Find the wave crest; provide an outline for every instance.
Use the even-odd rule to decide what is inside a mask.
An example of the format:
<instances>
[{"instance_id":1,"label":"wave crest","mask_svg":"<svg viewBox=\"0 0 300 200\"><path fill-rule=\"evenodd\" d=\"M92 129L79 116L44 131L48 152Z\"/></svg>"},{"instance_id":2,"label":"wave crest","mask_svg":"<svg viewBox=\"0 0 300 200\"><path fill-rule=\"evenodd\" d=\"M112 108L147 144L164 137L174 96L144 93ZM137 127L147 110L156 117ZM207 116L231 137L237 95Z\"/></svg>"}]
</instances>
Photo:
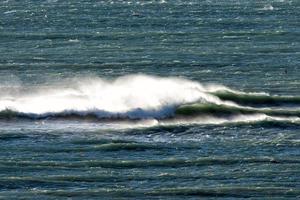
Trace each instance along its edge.
<instances>
[{"instance_id":1,"label":"wave crest","mask_svg":"<svg viewBox=\"0 0 300 200\"><path fill-rule=\"evenodd\" d=\"M74 118L95 119L156 119L158 120L182 117L191 118L196 116L220 118L226 118L227 121L238 116L251 116L290 117L300 117L300 111L290 110L285 108L273 109L274 106L290 105L299 106L300 102L300 97L288 96L273 96L263 93L247 93L233 90L227 87L220 85L203 85L197 82L181 78L168 77L166 78L144 75L131 75L118 78L114 80L108 80L99 78L87 79L77 79L74 81L60 83L59 87L55 87L21 88L19 92L14 94L8 93L6 95L0 90L0 119L21 118L35 119L56 118L66 118L70 119Z\"/></svg>"}]
</instances>

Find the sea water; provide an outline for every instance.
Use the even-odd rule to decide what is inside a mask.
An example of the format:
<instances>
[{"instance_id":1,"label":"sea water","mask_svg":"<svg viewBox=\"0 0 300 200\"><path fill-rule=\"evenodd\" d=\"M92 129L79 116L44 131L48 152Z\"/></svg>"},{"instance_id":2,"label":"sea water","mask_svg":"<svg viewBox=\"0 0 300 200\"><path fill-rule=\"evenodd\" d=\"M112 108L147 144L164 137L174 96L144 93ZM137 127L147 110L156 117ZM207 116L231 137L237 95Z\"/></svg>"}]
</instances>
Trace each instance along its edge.
<instances>
[{"instance_id":1,"label":"sea water","mask_svg":"<svg viewBox=\"0 0 300 200\"><path fill-rule=\"evenodd\" d=\"M300 19L300 2L296 0L183 1L179 0L167 1L95 1L27 0L21 1L8 0L0 2L0 198L5 199L157 199L241 199L245 198L262 199L295 199L300 197Z\"/></svg>"}]
</instances>

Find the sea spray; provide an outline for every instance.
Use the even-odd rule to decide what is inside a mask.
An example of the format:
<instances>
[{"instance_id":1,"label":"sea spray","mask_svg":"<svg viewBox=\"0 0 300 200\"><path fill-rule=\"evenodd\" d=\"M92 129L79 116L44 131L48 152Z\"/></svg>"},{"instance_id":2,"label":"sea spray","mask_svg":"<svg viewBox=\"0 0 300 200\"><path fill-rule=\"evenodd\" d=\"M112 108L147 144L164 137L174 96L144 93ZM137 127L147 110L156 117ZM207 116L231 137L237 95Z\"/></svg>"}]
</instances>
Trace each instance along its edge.
<instances>
[{"instance_id":1,"label":"sea spray","mask_svg":"<svg viewBox=\"0 0 300 200\"><path fill-rule=\"evenodd\" d=\"M217 97L207 93L204 87L199 83L188 80L177 78L165 78L143 75L132 75L118 78L115 80L107 80L98 78L90 80L83 79L83 80L78 79L76 84L68 87L64 85L60 88L35 88L25 94L5 96L0 98L0 111L8 110L26 115L36 116L35 117L51 115L59 115L73 113L84 115L92 113L100 117L110 117L149 118L153 117L158 118L170 117L174 112L176 107L183 104L198 102L210 102L218 104L222 104L226 102L221 100Z\"/></svg>"},{"instance_id":2,"label":"sea spray","mask_svg":"<svg viewBox=\"0 0 300 200\"><path fill-rule=\"evenodd\" d=\"M24 88L25 92L22 93L22 89L15 95L8 95L0 97L0 119L6 119L23 118L36 120L47 119L66 119L71 120L75 119L96 120L143 120L147 119L177 121L187 123L199 120L199 123L218 123L244 121L263 120L270 119L274 120L283 119L288 120L292 118L297 122L300 115L300 109L295 108L300 104L300 97L286 96L274 96L264 93L248 93L232 89L222 85L212 84L202 84L198 82L176 77L159 77L139 74L133 75L123 76L113 80L109 80L98 78L81 78L68 82L62 82L60 87L52 86L33 88ZM281 107L282 104L293 104L293 109L285 107ZM279 105L275 109L274 105ZM156 125L160 123L153 123Z\"/></svg>"}]
</instances>

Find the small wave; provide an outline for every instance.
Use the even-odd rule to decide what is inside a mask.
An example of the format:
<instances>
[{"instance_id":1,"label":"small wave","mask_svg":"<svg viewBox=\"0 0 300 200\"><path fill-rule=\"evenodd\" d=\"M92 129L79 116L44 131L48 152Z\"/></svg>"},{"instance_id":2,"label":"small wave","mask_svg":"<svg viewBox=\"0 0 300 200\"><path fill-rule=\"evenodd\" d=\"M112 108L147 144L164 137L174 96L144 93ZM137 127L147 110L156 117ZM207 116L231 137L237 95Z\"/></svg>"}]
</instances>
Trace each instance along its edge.
<instances>
[{"instance_id":1,"label":"small wave","mask_svg":"<svg viewBox=\"0 0 300 200\"><path fill-rule=\"evenodd\" d=\"M8 14L15 13L18 11L16 10L10 10L5 12L4 13L4 14Z\"/></svg>"},{"instance_id":2,"label":"small wave","mask_svg":"<svg viewBox=\"0 0 300 200\"><path fill-rule=\"evenodd\" d=\"M68 41L73 43L77 43L81 41L77 39L69 39Z\"/></svg>"},{"instance_id":3,"label":"small wave","mask_svg":"<svg viewBox=\"0 0 300 200\"><path fill-rule=\"evenodd\" d=\"M176 114L178 115L185 116L206 115L220 117L225 116L240 115L261 114L265 114L271 116L293 117L299 117L300 115L300 110L277 109L270 109L266 108L260 109L261 108L243 107L239 106L239 107L230 106L226 105L206 104L192 104L190 105L184 105L180 107L176 110Z\"/></svg>"},{"instance_id":4,"label":"small wave","mask_svg":"<svg viewBox=\"0 0 300 200\"><path fill-rule=\"evenodd\" d=\"M213 92L212 93L212 94L223 100L232 101L239 104L246 105L273 106L281 106L285 104L288 104L293 105L291 104L299 105L300 103L300 96L272 96L268 94L264 93L251 93L237 92L225 90L221 90Z\"/></svg>"},{"instance_id":5,"label":"small wave","mask_svg":"<svg viewBox=\"0 0 300 200\"><path fill-rule=\"evenodd\" d=\"M67 162L63 161L59 162L53 161L46 161L42 162L27 160L29 161L16 161L6 160L0 161L1 166L15 166L17 162L19 167L33 167L37 168L42 167L62 167L60 168L68 167L72 168L91 167L116 168L134 168L157 167L173 167L196 166L219 165L230 165L246 163L276 163L280 164L293 163L300 164L300 160L298 159L277 158L271 157L243 158L239 157L235 158L223 157L204 157L196 159L182 159L178 158L159 160L97 160L81 161L71 162Z\"/></svg>"},{"instance_id":6,"label":"small wave","mask_svg":"<svg viewBox=\"0 0 300 200\"><path fill-rule=\"evenodd\" d=\"M267 10L271 11L275 9L274 8L273 6L269 4L270 5L266 5L261 9L259 10L269 11Z\"/></svg>"}]
</instances>

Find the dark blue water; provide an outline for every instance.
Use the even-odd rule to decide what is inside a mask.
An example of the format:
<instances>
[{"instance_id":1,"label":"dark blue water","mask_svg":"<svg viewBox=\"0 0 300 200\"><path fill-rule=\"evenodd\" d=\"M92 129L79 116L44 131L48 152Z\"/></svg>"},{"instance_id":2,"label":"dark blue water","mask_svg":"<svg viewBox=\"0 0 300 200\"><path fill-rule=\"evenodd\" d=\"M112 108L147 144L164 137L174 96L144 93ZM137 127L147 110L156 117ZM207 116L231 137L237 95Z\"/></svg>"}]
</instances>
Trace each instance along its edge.
<instances>
[{"instance_id":1,"label":"dark blue water","mask_svg":"<svg viewBox=\"0 0 300 200\"><path fill-rule=\"evenodd\" d=\"M203 198L212 199L295 199L300 197L300 148L300 2L296 0L226 1L78 1L70 2L57 0L19 1L8 0L0 2L0 198L9 199L195 199Z\"/></svg>"}]
</instances>

